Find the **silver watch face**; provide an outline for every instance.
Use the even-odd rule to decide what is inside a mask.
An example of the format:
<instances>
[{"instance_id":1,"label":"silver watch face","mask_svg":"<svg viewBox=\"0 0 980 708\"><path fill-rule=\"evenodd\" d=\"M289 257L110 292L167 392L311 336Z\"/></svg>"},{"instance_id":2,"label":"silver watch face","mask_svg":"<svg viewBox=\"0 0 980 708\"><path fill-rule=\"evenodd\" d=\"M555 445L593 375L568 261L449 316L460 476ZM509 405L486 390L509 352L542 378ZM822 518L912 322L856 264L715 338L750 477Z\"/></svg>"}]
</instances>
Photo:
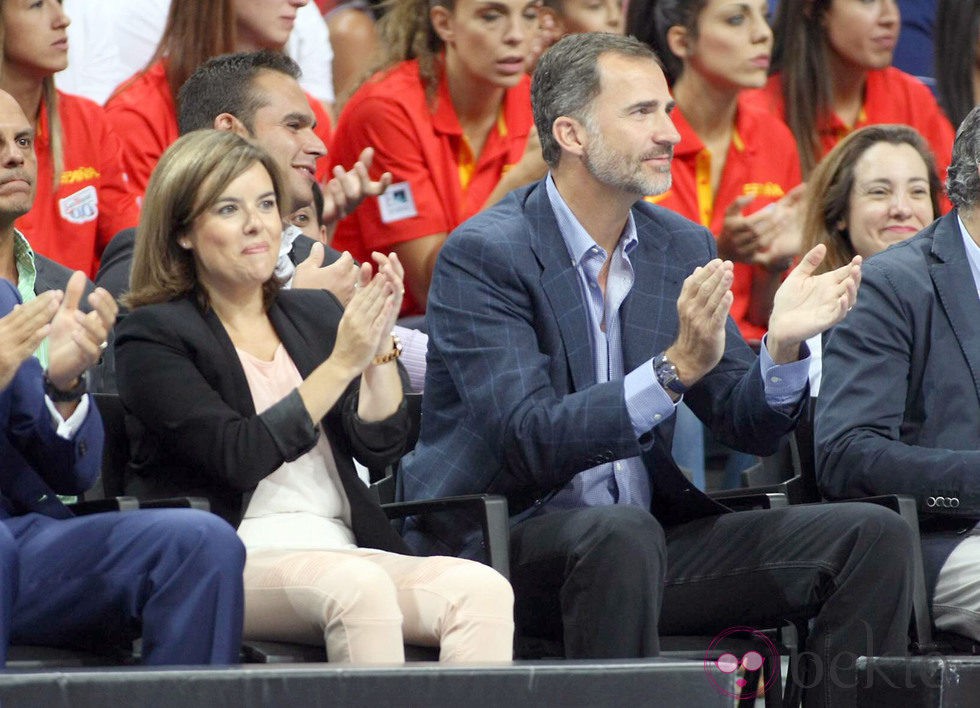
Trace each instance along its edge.
<instances>
[{"instance_id":1,"label":"silver watch face","mask_svg":"<svg viewBox=\"0 0 980 708\"><path fill-rule=\"evenodd\" d=\"M655 374L662 387L679 394L683 394L687 388L681 383L677 373L676 367L663 353L654 360L655 370Z\"/></svg>"}]
</instances>

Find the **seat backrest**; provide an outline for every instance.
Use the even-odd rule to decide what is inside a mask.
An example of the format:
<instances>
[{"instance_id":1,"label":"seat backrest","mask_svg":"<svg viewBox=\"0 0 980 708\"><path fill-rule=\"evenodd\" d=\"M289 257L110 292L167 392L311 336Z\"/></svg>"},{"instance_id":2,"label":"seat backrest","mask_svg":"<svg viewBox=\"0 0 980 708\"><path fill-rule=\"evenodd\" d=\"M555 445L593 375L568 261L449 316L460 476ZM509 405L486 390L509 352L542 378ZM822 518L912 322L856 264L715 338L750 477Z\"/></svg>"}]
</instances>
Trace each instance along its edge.
<instances>
[{"instance_id":1,"label":"seat backrest","mask_svg":"<svg viewBox=\"0 0 980 708\"><path fill-rule=\"evenodd\" d=\"M105 497L122 496L124 492L125 471L130 457L129 439L125 428L125 410L118 395L107 393L96 393L92 395L102 417L105 435L102 464L101 490L94 487L86 498L97 498L98 492Z\"/></svg>"},{"instance_id":2,"label":"seat backrest","mask_svg":"<svg viewBox=\"0 0 980 708\"><path fill-rule=\"evenodd\" d=\"M822 497L817 483L814 438L814 418L817 399L815 396L810 398L806 405L806 409L801 417L794 434L798 453L798 468L800 480L800 499L791 499L789 503L804 503L821 501Z\"/></svg>"}]
</instances>

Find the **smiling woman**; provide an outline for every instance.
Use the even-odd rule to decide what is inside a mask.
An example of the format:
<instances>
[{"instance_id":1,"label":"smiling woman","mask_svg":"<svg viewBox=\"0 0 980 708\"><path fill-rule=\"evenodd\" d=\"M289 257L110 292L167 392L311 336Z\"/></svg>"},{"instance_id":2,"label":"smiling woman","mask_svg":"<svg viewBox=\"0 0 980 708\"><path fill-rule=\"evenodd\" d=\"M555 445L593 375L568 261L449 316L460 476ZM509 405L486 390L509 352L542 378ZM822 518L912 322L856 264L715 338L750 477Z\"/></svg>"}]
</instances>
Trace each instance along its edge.
<instances>
[{"instance_id":1,"label":"smiling woman","mask_svg":"<svg viewBox=\"0 0 980 708\"><path fill-rule=\"evenodd\" d=\"M136 244L129 304L133 309L118 329L116 349L119 395L135 423L128 493L147 498L191 494L207 496L213 510L236 527L249 552L244 574L246 638L325 644L330 661L402 662L404 638L439 648L443 661L503 661L511 658L513 596L507 581L488 566L455 558L413 558L369 490L356 475L352 455L369 466L390 464L400 456L408 430L399 345L390 335L402 296L402 270L396 255L375 257L377 271L343 307L330 293L312 289L281 290L274 273L282 225L282 187L276 164L266 153L231 132L202 129L182 137L163 156L150 181Z\"/></svg>"},{"instance_id":2,"label":"smiling woman","mask_svg":"<svg viewBox=\"0 0 980 708\"><path fill-rule=\"evenodd\" d=\"M884 124L864 127L853 132L836 145L814 170L808 183L806 205L803 218L803 237L805 250L822 243L827 246L827 254L817 272L827 272L847 263L856 255L867 258L884 250L889 246L912 237L939 216L939 199L942 187L936 173L935 162L926 142L920 134L908 126ZM811 395L818 396L822 377L821 336L808 342L812 358L810 367Z\"/></svg>"},{"instance_id":3,"label":"smiling woman","mask_svg":"<svg viewBox=\"0 0 980 708\"><path fill-rule=\"evenodd\" d=\"M378 27L388 53L378 71L355 92L340 115L330 154L334 165L349 164L367 145L376 148L372 177L391 172L394 182L386 195L366 203L338 225L333 247L350 251L358 260L366 260L373 250L394 250L405 265L407 294L402 313L415 315L424 313L432 267L449 232L466 219L502 198L509 191L544 175L545 168L532 124L527 68L539 22L538 0L394 0Z\"/></svg>"},{"instance_id":4,"label":"smiling woman","mask_svg":"<svg viewBox=\"0 0 980 708\"><path fill-rule=\"evenodd\" d=\"M134 226L138 219L138 205L123 172L120 142L111 130L101 108L88 100L55 91L53 75L67 66L67 28L70 22L58 0L0 0L0 45L2 52L0 71L0 88L13 95L35 130L38 171L33 208L15 224L36 251L72 269L81 269L93 278L104 246L120 230ZM29 293L32 285L21 289L23 297Z\"/></svg>"},{"instance_id":5,"label":"smiling woman","mask_svg":"<svg viewBox=\"0 0 980 708\"><path fill-rule=\"evenodd\" d=\"M832 270L848 262L857 254L867 258L895 243L907 239L933 221L939 214L940 183L935 171L935 162L924 139L912 128L902 125L876 125L859 129L840 142L824 159L811 176L803 224L804 248L808 249L819 243L827 244L827 256L819 268L821 272Z\"/></svg>"}]
</instances>

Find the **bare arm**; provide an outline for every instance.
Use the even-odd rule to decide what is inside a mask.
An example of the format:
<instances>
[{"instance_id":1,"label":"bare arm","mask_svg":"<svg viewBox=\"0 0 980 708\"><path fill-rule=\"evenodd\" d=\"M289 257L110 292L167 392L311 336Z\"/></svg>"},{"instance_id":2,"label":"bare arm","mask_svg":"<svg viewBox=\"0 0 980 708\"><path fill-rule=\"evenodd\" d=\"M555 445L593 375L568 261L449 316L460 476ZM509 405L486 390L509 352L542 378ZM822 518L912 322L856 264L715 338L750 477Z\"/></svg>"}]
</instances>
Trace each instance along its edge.
<instances>
[{"instance_id":1,"label":"bare arm","mask_svg":"<svg viewBox=\"0 0 980 708\"><path fill-rule=\"evenodd\" d=\"M425 311L432 274L439 253L447 237L447 233L437 233L396 244L393 248L404 268L405 282L414 300L421 310Z\"/></svg>"}]
</instances>

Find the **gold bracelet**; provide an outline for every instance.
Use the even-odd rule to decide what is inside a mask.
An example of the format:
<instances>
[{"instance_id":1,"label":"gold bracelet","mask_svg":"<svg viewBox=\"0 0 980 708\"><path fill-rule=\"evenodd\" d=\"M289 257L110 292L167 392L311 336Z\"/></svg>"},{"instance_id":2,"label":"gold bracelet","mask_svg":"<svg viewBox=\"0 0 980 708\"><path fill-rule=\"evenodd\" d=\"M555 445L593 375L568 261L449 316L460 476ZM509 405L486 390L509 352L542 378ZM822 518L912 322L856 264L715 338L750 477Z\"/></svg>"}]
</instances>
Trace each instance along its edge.
<instances>
[{"instance_id":1,"label":"gold bracelet","mask_svg":"<svg viewBox=\"0 0 980 708\"><path fill-rule=\"evenodd\" d=\"M403 345L397 335L391 333L392 345L392 349L386 353L376 356L372 361L372 365L382 365L393 361L402 355Z\"/></svg>"}]
</instances>

